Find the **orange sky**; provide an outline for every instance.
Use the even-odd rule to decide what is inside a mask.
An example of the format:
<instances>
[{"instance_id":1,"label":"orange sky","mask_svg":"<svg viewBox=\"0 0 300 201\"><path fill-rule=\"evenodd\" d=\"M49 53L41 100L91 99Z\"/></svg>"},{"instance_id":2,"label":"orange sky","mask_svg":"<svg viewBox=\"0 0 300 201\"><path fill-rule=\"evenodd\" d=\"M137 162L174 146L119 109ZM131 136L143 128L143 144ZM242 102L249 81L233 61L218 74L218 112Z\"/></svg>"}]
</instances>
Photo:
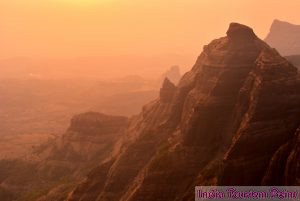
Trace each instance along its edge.
<instances>
[{"instance_id":1,"label":"orange sky","mask_svg":"<svg viewBox=\"0 0 300 201\"><path fill-rule=\"evenodd\" d=\"M110 56L127 55L146 56L157 55L164 57L163 55L173 55L174 64L176 64L176 55L184 55L188 58L193 58L191 64L195 60L195 56L201 52L202 46L213 39L224 35L229 23L233 21L240 22L252 26L260 37L265 37L274 18L300 25L300 0L171 0L61 0L0 0L0 6L0 58L21 56L34 58L39 57L57 57L61 58L68 57L106 55Z\"/></svg>"}]
</instances>

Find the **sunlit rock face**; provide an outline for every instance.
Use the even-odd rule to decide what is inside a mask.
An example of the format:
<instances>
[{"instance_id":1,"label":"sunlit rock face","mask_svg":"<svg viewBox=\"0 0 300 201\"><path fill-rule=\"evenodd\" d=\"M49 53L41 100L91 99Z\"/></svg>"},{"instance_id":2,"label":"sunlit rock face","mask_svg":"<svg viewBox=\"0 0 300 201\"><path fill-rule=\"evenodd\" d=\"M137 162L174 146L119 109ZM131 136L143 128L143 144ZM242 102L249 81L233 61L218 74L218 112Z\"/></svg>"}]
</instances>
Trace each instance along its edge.
<instances>
[{"instance_id":1,"label":"sunlit rock face","mask_svg":"<svg viewBox=\"0 0 300 201\"><path fill-rule=\"evenodd\" d=\"M285 59L274 49L258 38L250 27L236 23L231 23L225 37L214 40L204 48L192 69L184 75L176 87L167 81L163 84L160 99L145 106L143 111L135 121L131 122L121 149L114 159L101 165L89 174L85 181L70 193L67 201L88 201L92 200L103 201L171 201L194 200L194 186L199 185L260 185L265 181L271 184L277 184L267 178L274 166L271 161L276 161L276 154L284 144L296 141L294 135L300 123L300 81L296 68ZM295 169L299 164L294 159L295 153L287 162L289 173L286 177L286 183L293 183L289 175L295 175ZM281 179L279 184L285 184ZM288 151L286 155L292 154ZM281 175L283 170L279 169Z\"/></svg>"},{"instance_id":2,"label":"sunlit rock face","mask_svg":"<svg viewBox=\"0 0 300 201\"><path fill-rule=\"evenodd\" d=\"M265 40L271 47L275 48L279 51L281 55L285 56L294 55L299 55L300 53L300 25L295 25L290 23L277 20L274 20L271 26L270 31Z\"/></svg>"}]
</instances>

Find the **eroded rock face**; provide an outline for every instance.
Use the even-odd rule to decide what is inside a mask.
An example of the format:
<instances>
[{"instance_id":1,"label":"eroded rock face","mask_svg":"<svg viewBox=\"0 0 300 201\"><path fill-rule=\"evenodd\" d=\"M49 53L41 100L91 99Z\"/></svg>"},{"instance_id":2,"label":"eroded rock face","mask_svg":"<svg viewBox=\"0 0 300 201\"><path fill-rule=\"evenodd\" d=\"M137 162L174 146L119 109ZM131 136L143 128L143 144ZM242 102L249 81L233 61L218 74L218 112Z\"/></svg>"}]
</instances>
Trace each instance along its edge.
<instances>
[{"instance_id":1,"label":"eroded rock face","mask_svg":"<svg viewBox=\"0 0 300 201\"><path fill-rule=\"evenodd\" d=\"M300 160L299 162L300 154L300 126L291 140L284 144L276 151L271 160L268 168L264 176L262 184L265 185L283 185L300 186Z\"/></svg>"},{"instance_id":2,"label":"eroded rock face","mask_svg":"<svg viewBox=\"0 0 300 201\"><path fill-rule=\"evenodd\" d=\"M269 33L265 40L269 45L275 48L284 56L295 55L299 55L300 53L300 36L299 38L300 32L300 25L295 25L290 23L277 20L274 20L271 26L271 28Z\"/></svg>"},{"instance_id":3,"label":"eroded rock face","mask_svg":"<svg viewBox=\"0 0 300 201\"><path fill-rule=\"evenodd\" d=\"M289 142L291 146L291 150L287 158L286 169L285 167L284 178L284 184L287 185L299 186L300 184L300 160L299 162L300 154L300 127L299 127L295 134L294 138Z\"/></svg>"},{"instance_id":4,"label":"eroded rock face","mask_svg":"<svg viewBox=\"0 0 300 201\"><path fill-rule=\"evenodd\" d=\"M253 91L247 91L251 96L247 98L241 96L241 101L238 101L238 105L242 105L246 99L250 107L245 110L243 121L241 123L242 127L239 128L233 137L232 143L224 158L225 168L219 184L240 185L257 185L261 184L262 178L265 172L270 159L274 153L280 146L288 141L297 126L299 119L295 116L291 117L291 114L299 115L299 86L299 80L296 79L297 71L295 67L290 64L274 50L268 49L264 49L256 60L256 66L253 72L248 78L250 82L247 88Z\"/></svg>"},{"instance_id":5,"label":"eroded rock face","mask_svg":"<svg viewBox=\"0 0 300 201\"><path fill-rule=\"evenodd\" d=\"M232 23L227 32L227 36L213 41L205 47L191 71L185 74L175 89L168 81L163 88L172 88L172 97L163 92L160 99L145 106L143 112L127 132L128 140L124 142L120 152L109 167L94 169L100 174L106 171L105 177L89 177L71 193L67 201L91 201L87 198L91 193L97 201L169 201L194 200L194 185L261 185L275 153L284 145L290 142L293 138L293 134L300 122L300 82L296 68L263 41L256 37L252 29L244 25ZM296 167L293 154L290 158L290 176ZM101 185L91 187L91 184L101 182Z\"/></svg>"}]
</instances>

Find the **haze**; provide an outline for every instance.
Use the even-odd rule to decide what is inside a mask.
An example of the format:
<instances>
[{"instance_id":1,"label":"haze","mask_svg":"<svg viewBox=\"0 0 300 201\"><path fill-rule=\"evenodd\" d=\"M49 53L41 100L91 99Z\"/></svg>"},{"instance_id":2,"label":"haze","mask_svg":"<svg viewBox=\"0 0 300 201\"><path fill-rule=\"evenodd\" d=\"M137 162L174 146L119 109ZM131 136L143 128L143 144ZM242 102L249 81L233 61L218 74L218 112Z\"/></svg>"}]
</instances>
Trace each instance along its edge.
<instances>
[{"instance_id":1,"label":"haze","mask_svg":"<svg viewBox=\"0 0 300 201\"><path fill-rule=\"evenodd\" d=\"M69 59L87 57L96 62L95 66L110 68L104 74L110 74L110 70L114 73L118 72L131 74L135 73L144 74L152 69L160 72L174 64L179 64L183 70L189 69L194 62L197 55L201 52L202 46L214 38L223 36L228 24L233 21L244 23L254 28L259 37L265 37L273 20L278 19L295 23L299 23L300 16L299 11L300 1L296 0L279 1L275 0L242 0L195 0L181 1L177 0L169 1L154 0L150 1L132 0L128 1L114 0L25 0L0 1L0 42L1 46L0 59L23 57L35 60L42 59Z\"/></svg>"}]
</instances>

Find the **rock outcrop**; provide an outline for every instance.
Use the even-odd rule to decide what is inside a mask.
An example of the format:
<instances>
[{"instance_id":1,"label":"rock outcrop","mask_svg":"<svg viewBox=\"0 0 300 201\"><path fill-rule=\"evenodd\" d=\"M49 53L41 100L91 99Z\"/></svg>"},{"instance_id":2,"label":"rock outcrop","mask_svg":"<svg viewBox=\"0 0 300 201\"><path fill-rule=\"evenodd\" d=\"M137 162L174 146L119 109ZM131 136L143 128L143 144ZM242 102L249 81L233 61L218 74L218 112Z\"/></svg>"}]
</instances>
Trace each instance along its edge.
<instances>
[{"instance_id":1,"label":"rock outcrop","mask_svg":"<svg viewBox=\"0 0 300 201\"><path fill-rule=\"evenodd\" d=\"M266 181L271 184L286 184L280 179L271 182L267 177L278 170L283 176L283 169L273 166L272 161L281 160L284 156L277 156L284 145L295 141L293 134L300 123L300 81L297 69L284 58L279 53L257 37L251 28L237 23L231 23L227 32L227 37L214 40L205 47L191 71L185 74L176 87L166 81L161 91L161 98L145 106L142 113L130 125L121 149L113 160L108 161L92 171L88 177L69 195L67 201L141 201L171 201L194 200L194 186L199 185L259 185ZM285 179L288 184L294 182L286 175L294 175L299 164L297 157L298 145L284 153L288 156Z\"/></svg>"},{"instance_id":2,"label":"rock outcrop","mask_svg":"<svg viewBox=\"0 0 300 201\"><path fill-rule=\"evenodd\" d=\"M265 40L270 46L277 49L283 56L294 55L300 54L300 25L295 25L290 23L277 20L274 20L271 26L271 27L270 31Z\"/></svg>"},{"instance_id":3,"label":"rock outcrop","mask_svg":"<svg viewBox=\"0 0 300 201\"><path fill-rule=\"evenodd\" d=\"M0 168L0 192L13 192L14 199L24 200L53 201L51 200L61 201L65 199L67 195L81 179L96 166L101 163L112 158L114 149L116 144L123 136L125 129L128 125L128 121L127 117L117 116L111 116L93 112L89 112L74 116L71 121L70 126L63 135L34 148L29 161L28 159L11 161L1 161Z\"/></svg>"}]
</instances>

